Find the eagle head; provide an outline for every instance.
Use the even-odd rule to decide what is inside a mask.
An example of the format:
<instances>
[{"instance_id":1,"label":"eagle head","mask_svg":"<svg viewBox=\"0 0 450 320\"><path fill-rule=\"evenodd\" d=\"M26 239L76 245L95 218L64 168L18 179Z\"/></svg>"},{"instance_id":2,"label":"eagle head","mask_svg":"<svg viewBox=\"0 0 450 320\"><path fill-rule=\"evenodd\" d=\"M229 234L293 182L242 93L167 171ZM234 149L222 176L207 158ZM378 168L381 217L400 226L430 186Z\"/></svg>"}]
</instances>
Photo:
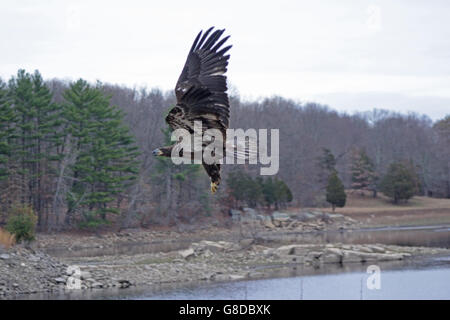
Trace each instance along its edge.
<instances>
[{"instance_id":1,"label":"eagle head","mask_svg":"<svg viewBox=\"0 0 450 320\"><path fill-rule=\"evenodd\" d=\"M167 146L169 147L164 147L158 148L152 151L152 153L154 156L158 156L171 157L172 150L173 146Z\"/></svg>"}]
</instances>

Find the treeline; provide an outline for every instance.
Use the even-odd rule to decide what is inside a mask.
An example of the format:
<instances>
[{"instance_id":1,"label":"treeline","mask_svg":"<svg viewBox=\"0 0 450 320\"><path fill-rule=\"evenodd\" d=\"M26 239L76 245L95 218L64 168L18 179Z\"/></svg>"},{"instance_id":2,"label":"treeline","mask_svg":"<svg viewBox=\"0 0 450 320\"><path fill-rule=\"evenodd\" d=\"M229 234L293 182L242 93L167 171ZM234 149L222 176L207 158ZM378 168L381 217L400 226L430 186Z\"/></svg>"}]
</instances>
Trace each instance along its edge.
<instances>
[{"instance_id":1,"label":"treeline","mask_svg":"<svg viewBox=\"0 0 450 320\"><path fill-rule=\"evenodd\" d=\"M53 94L37 70L33 75L19 69L17 76L11 78L8 83L0 82L0 166L1 170L0 191L0 204L3 217L18 208L31 208L37 215L37 224L39 228L49 230L62 226L96 226L108 222L108 215L119 213L122 199L127 197L126 190L137 177L139 170L137 159L139 153L129 130L123 123L123 111L110 104L110 98L104 91L101 84L91 85L81 79L72 83L62 92L60 102L55 102Z\"/></svg>"},{"instance_id":2,"label":"treeline","mask_svg":"<svg viewBox=\"0 0 450 320\"><path fill-rule=\"evenodd\" d=\"M241 165L237 169L248 177L240 186L245 192L235 192L232 178L235 167L224 165L221 189L214 197L210 195L208 178L200 166L175 166L169 161L155 158L152 153L155 147L164 145L168 138L168 130L164 120L166 114L175 101L173 92L132 88L107 84L89 84L81 80L73 83L56 79L44 82L38 73L30 75L22 71L15 77L0 86L0 185L2 213L6 213L9 207L16 202L29 204L38 212L40 227L54 229L83 224L94 225L107 221L123 227L163 224L191 224L201 221L200 216L214 216L234 205L279 206L328 206L327 193L331 171L326 171L326 150L334 159L333 167L344 188L371 190L374 195L381 190L383 180L393 163L407 164L417 178L414 194L450 198L450 116L434 123L427 117L414 114L404 115L382 110L351 115L334 111L325 106L314 103L302 103L277 97L256 101L243 101L236 92L230 96L232 128L280 129L280 172L271 180L284 182L289 193L283 200L273 201L263 186L269 179L258 180L258 165ZM251 193L257 183L256 199Z\"/></svg>"},{"instance_id":3,"label":"treeline","mask_svg":"<svg viewBox=\"0 0 450 320\"><path fill-rule=\"evenodd\" d=\"M264 207L277 209L286 207L293 199L291 191L284 181L281 180L276 177L263 177L259 176L254 178L245 172L239 169L230 171L227 178L227 189L229 196L230 202L234 203L234 207L246 206L253 207L263 206Z\"/></svg>"}]
</instances>

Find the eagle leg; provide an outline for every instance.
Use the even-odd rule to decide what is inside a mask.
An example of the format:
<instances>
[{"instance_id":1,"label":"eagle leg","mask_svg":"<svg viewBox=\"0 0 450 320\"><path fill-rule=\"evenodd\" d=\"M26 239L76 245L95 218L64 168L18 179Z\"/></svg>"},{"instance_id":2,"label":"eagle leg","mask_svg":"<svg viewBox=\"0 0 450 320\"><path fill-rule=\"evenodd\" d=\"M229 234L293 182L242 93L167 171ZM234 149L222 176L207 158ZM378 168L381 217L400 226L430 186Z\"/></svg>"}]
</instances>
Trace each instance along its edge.
<instances>
[{"instance_id":1,"label":"eagle leg","mask_svg":"<svg viewBox=\"0 0 450 320\"><path fill-rule=\"evenodd\" d=\"M212 194L215 194L216 190L217 191L219 183L217 182L212 182L211 180L211 190Z\"/></svg>"}]
</instances>

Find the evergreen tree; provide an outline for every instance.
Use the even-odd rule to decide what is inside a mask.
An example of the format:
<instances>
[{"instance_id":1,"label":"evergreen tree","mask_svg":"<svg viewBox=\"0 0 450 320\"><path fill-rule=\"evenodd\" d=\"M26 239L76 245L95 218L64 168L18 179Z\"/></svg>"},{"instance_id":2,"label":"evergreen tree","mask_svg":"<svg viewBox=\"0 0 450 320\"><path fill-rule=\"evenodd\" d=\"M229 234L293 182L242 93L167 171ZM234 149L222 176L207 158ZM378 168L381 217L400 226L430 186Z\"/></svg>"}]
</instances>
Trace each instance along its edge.
<instances>
[{"instance_id":1,"label":"evergreen tree","mask_svg":"<svg viewBox=\"0 0 450 320\"><path fill-rule=\"evenodd\" d=\"M375 190L376 176L373 163L366 153L364 149L355 152L353 156L351 169L352 177L352 189L357 190Z\"/></svg>"},{"instance_id":2,"label":"evergreen tree","mask_svg":"<svg viewBox=\"0 0 450 320\"><path fill-rule=\"evenodd\" d=\"M198 164L187 164L175 165L170 158L162 157L157 157L156 160L155 170L153 173L152 178L153 182L159 186L160 194L155 195L161 204L160 208L167 216L168 220L176 220L178 215L177 210L183 200L190 201L197 197L197 192L203 193L198 186L203 168ZM166 145L173 143L170 139L171 135L171 129L168 127L162 130L164 135L164 141Z\"/></svg>"},{"instance_id":3,"label":"evergreen tree","mask_svg":"<svg viewBox=\"0 0 450 320\"><path fill-rule=\"evenodd\" d=\"M336 207L344 207L346 203L346 195L345 191L344 186L338 176L336 171L333 171L329 177L328 182L328 184L326 190L326 201L329 202L332 206L332 207L334 213Z\"/></svg>"},{"instance_id":4,"label":"evergreen tree","mask_svg":"<svg viewBox=\"0 0 450 320\"><path fill-rule=\"evenodd\" d=\"M286 206L286 204L292 201L293 197L291 191L284 181L281 180L277 178L275 178L274 184L276 204L277 209L280 206Z\"/></svg>"},{"instance_id":5,"label":"evergreen tree","mask_svg":"<svg viewBox=\"0 0 450 320\"><path fill-rule=\"evenodd\" d=\"M14 112L12 108L12 103L7 90L5 83L0 80L0 180L4 180L8 174L8 163L11 156L11 152L12 146L11 146L13 135L15 130L13 124L15 121L15 116Z\"/></svg>"},{"instance_id":6,"label":"evergreen tree","mask_svg":"<svg viewBox=\"0 0 450 320\"><path fill-rule=\"evenodd\" d=\"M268 208L275 204L276 200L276 197L274 185L272 178L273 177L268 177L264 179L260 177L258 177L258 181L261 186L261 188L263 196L264 201Z\"/></svg>"},{"instance_id":7,"label":"evergreen tree","mask_svg":"<svg viewBox=\"0 0 450 320\"><path fill-rule=\"evenodd\" d=\"M67 223L71 223L74 212L78 210L82 213L84 226L94 227L107 222L107 213L118 213L119 209L112 203L136 178L138 171L138 164L136 158L138 154L137 149L127 127L123 125L123 113L115 106L110 105L110 97L104 95L100 83L93 87L81 79L71 85L64 93L64 117L67 122L65 133L69 136L73 151L77 156L75 162L71 167L74 182L67 196L69 208L67 216Z\"/></svg>"},{"instance_id":8,"label":"evergreen tree","mask_svg":"<svg viewBox=\"0 0 450 320\"><path fill-rule=\"evenodd\" d=\"M227 181L227 185L230 193L233 198L238 202L244 202L250 207L256 207L261 201L263 195L262 190L263 188L258 181L246 173L239 170L233 170L228 176Z\"/></svg>"},{"instance_id":9,"label":"evergreen tree","mask_svg":"<svg viewBox=\"0 0 450 320\"><path fill-rule=\"evenodd\" d=\"M318 182L321 187L321 190L325 189L327 184L328 178L333 171L335 171L336 161L335 157L334 156L330 150L326 148L322 148L322 154L321 156L317 158L317 165L319 169L318 178Z\"/></svg>"},{"instance_id":10,"label":"evergreen tree","mask_svg":"<svg viewBox=\"0 0 450 320\"><path fill-rule=\"evenodd\" d=\"M413 197L417 190L417 186L418 182L417 176L412 166L408 164L400 162L393 162L389 167L388 171L381 181L380 186L380 190L387 196L393 199L394 203L398 203L400 199L406 201L412 197Z\"/></svg>"},{"instance_id":11,"label":"evergreen tree","mask_svg":"<svg viewBox=\"0 0 450 320\"><path fill-rule=\"evenodd\" d=\"M44 208L48 207L44 201L52 192L48 186L44 187L41 180L52 173L52 161L57 160L54 156L54 150L61 142L61 133L60 129L61 123L61 107L52 102L52 94L44 82L38 70L31 75L23 70L19 70L16 77L12 78L9 83L9 87L14 107L16 132L15 137L15 144L13 152L15 157L17 167L15 171L20 177L21 185L22 203L31 205L38 214L38 226L43 227Z\"/></svg>"},{"instance_id":12,"label":"evergreen tree","mask_svg":"<svg viewBox=\"0 0 450 320\"><path fill-rule=\"evenodd\" d=\"M286 184L281 179L269 177L266 178L258 177L254 179L246 173L239 170L234 170L228 175L227 182L228 189L232 198L239 202L240 201L245 202L250 207L255 207L259 205L264 205L270 208L273 204L277 210L280 206L284 206L293 200L292 193Z\"/></svg>"}]
</instances>

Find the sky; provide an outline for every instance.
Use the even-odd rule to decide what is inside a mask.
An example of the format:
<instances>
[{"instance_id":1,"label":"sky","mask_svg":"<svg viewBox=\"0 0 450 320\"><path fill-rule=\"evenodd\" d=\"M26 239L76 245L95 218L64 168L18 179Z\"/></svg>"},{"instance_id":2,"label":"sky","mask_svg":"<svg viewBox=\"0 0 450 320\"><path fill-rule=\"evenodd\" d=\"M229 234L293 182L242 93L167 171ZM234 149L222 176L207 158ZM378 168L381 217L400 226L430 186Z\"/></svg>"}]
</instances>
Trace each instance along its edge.
<instances>
[{"instance_id":1,"label":"sky","mask_svg":"<svg viewBox=\"0 0 450 320\"><path fill-rule=\"evenodd\" d=\"M450 113L450 0L383 0L251 1L236 0L218 1L174 1L102 0L72 1L50 0L0 0L0 77L7 81L21 67L30 72L38 69L46 79L55 78L74 80L80 78L135 87L155 87L165 90L173 89L183 66L189 49L198 31L213 26L226 29L226 33L231 35L229 42L233 45L228 72L229 84L246 100L278 95L301 102L313 101L326 104L331 108L350 113L381 108L403 113L414 112L427 115L434 120L442 118Z\"/></svg>"}]
</instances>

